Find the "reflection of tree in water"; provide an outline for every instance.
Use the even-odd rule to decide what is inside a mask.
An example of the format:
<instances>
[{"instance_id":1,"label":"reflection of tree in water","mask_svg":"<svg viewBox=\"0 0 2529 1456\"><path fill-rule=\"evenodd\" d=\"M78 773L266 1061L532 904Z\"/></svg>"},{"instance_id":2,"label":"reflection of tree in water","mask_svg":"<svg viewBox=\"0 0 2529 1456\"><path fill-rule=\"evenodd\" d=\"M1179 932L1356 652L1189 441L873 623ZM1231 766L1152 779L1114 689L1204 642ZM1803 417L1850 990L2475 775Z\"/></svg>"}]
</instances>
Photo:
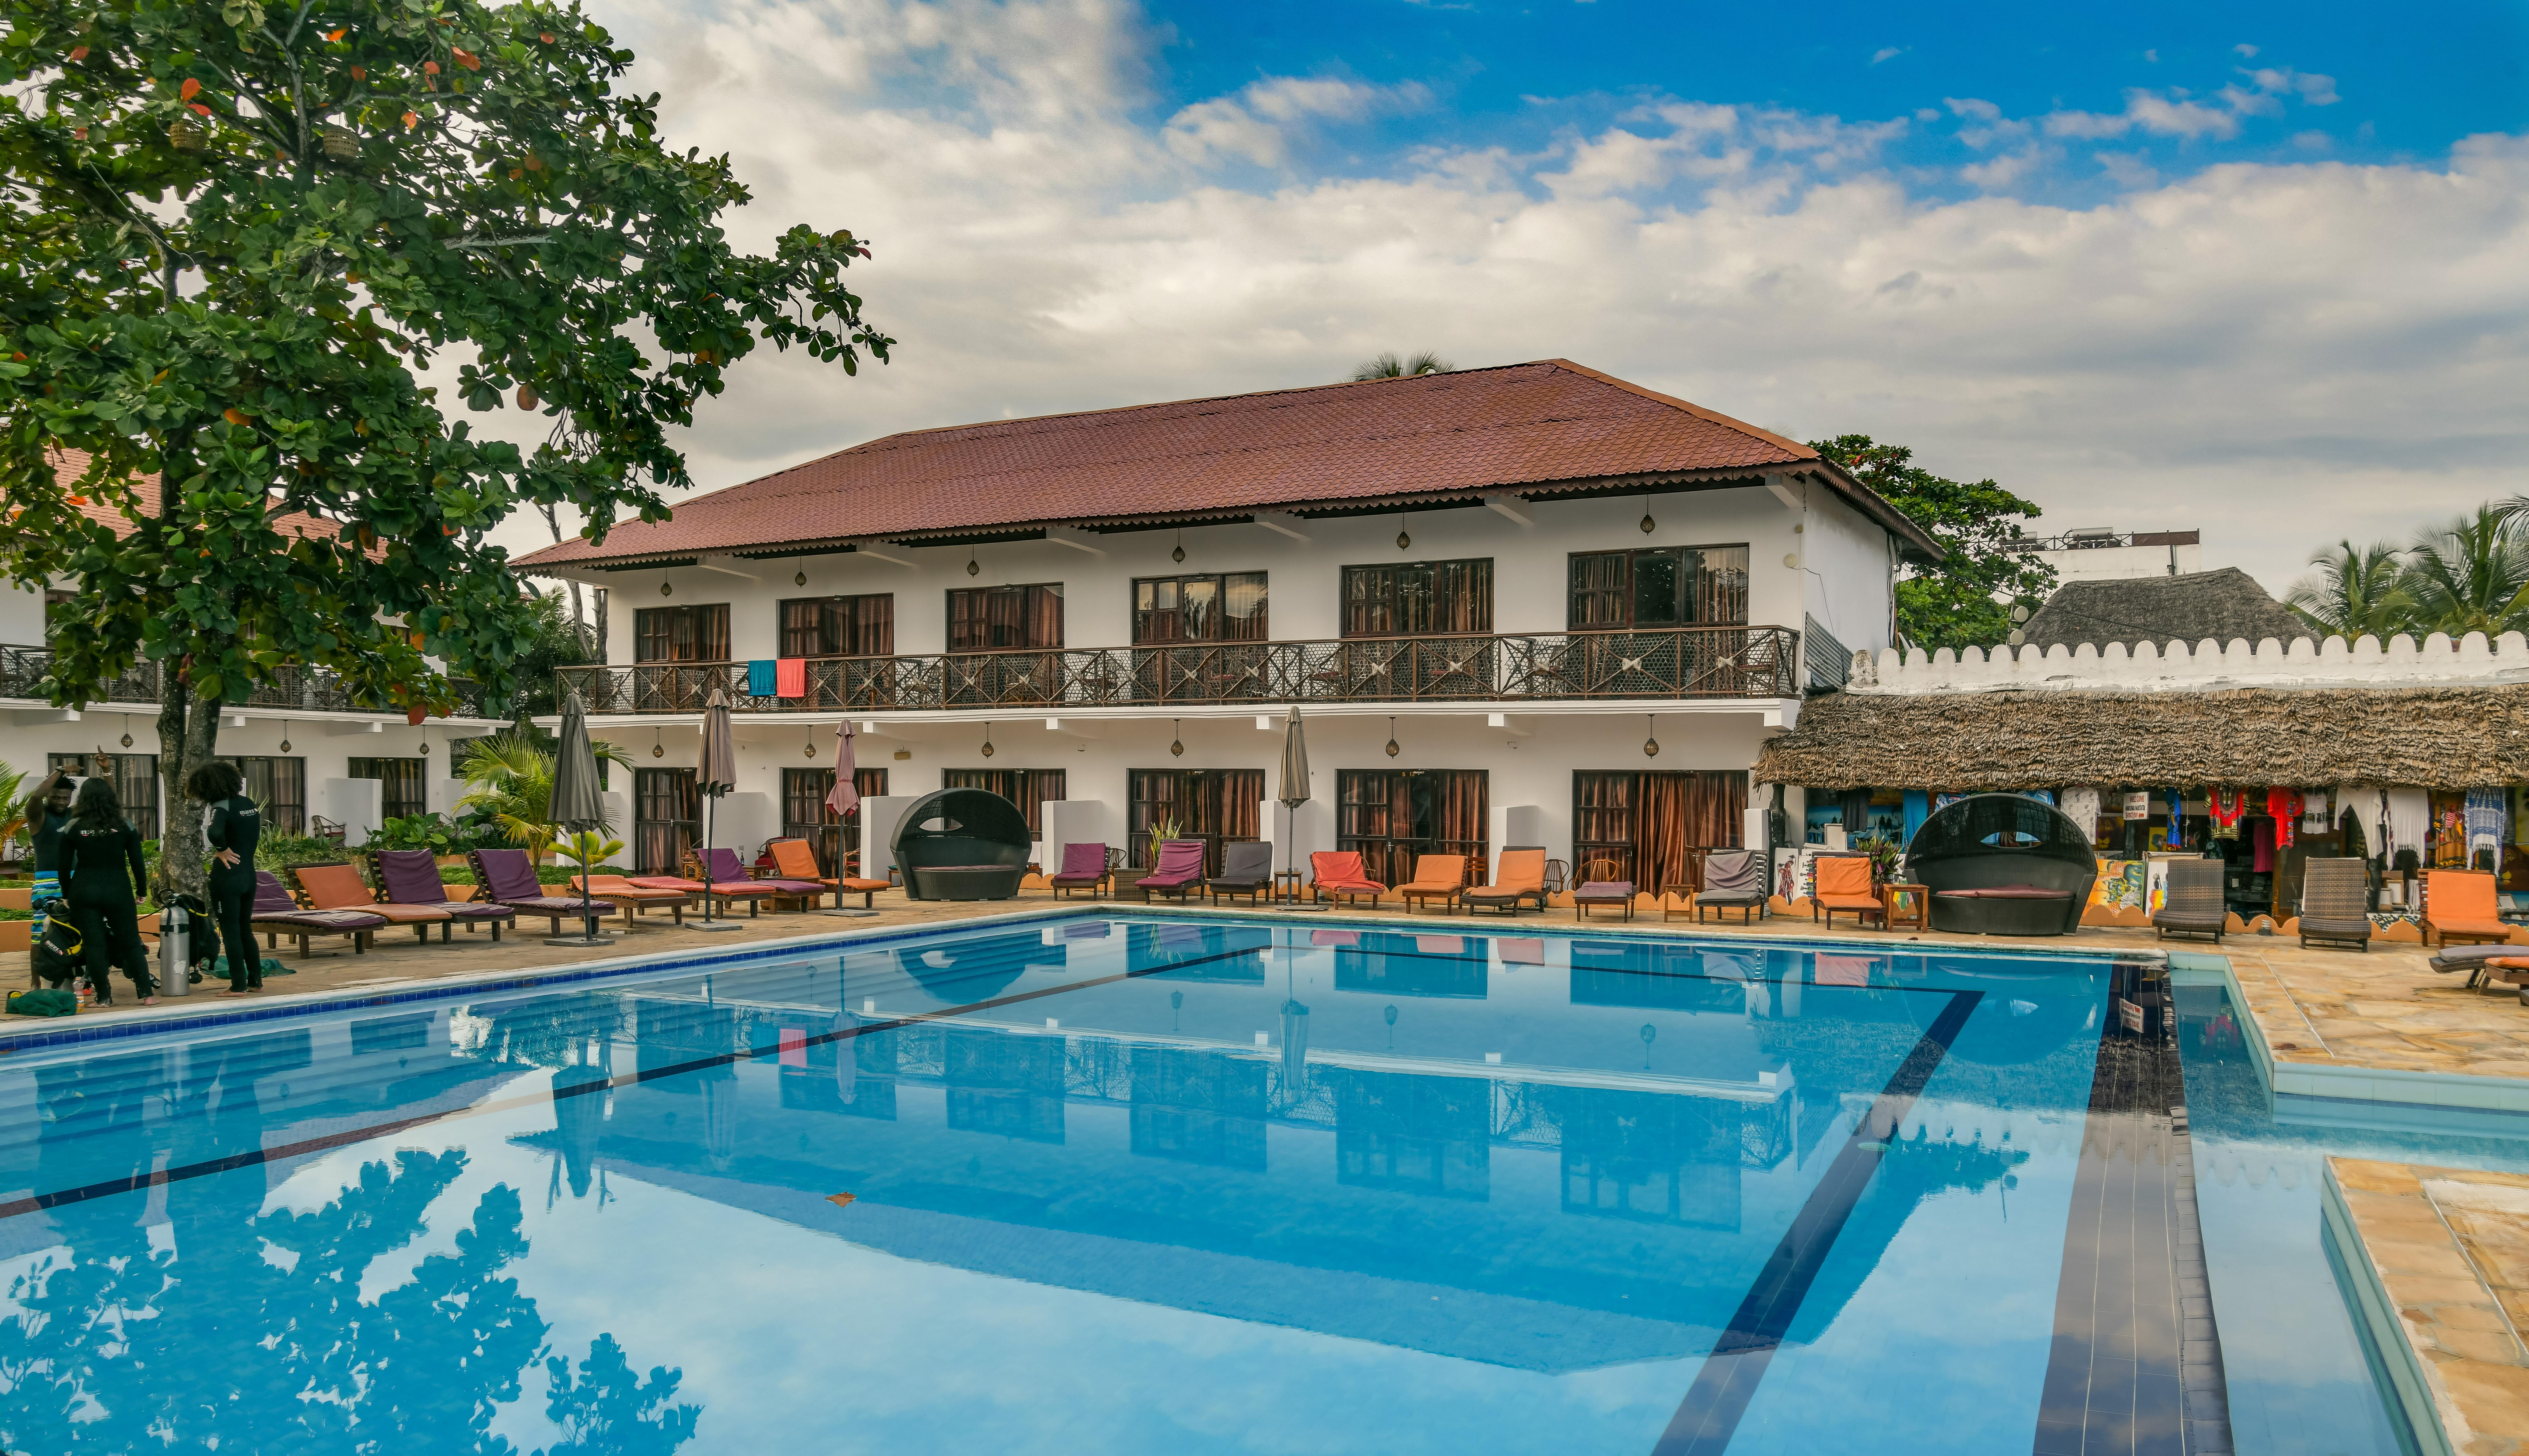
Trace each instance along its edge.
<instances>
[{"instance_id":1,"label":"reflection of tree in water","mask_svg":"<svg viewBox=\"0 0 2529 1456\"><path fill-rule=\"evenodd\" d=\"M548 1453L669 1452L693 1435L700 1407L673 1404L681 1373L659 1369L637 1377L611 1336L600 1336L575 1372L544 1343L549 1328L508 1270L526 1251L518 1194L503 1184L484 1193L451 1251L421 1258L408 1280L366 1304L359 1293L363 1270L425 1233L427 1211L464 1169L464 1154L406 1151L361 1168L357 1183L316 1211L257 1213L265 1190L257 1168L169 1187L171 1249L154 1249L130 1201L111 1199L58 1216L70 1257L46 1259L10 1288L22 1311L0 1329L0 1447L38 1451L333 1451L454 1450L510 1455L517 1448L490 1429L500 1407L520 1398L522 1375L543 1357L552 1385L547 1411L565 1435Z\"/></svg>"}]
</instances>

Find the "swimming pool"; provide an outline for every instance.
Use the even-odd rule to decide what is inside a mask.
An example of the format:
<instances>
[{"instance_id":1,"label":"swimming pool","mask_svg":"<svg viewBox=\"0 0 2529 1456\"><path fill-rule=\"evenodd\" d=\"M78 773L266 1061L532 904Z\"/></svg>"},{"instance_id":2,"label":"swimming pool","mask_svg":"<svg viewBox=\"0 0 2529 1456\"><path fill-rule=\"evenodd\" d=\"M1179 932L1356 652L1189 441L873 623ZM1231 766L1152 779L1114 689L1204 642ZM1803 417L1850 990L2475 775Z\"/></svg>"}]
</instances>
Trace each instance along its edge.
<instances>
[{"instance_id":1,"label":"swimming pool","mask_svg":"<svg viewBox=\"0 0 2529 1456\"><path fill-rule=\"evenodd\" d=\"M668 968L565 987L472 994L11 1056L0 1089L0 1445L12 1450L1027 1451L1613 1452L2224 1450L2223 1347L2274 1301L2212 1249L2218 1339L2194 1233L2183 1096L2173 1044L2118 1031L2111 991L2134 971L2104 958L1940 954L1552 933L1476 934L1072 913ZM2292 1376L2390 1441L2395 1437L2357 1355ZM2224 1147L2268 1136L2222 1082ZM2277 1210L2240 1213L2255 1243Z\"/></svg>"}]
</instances>

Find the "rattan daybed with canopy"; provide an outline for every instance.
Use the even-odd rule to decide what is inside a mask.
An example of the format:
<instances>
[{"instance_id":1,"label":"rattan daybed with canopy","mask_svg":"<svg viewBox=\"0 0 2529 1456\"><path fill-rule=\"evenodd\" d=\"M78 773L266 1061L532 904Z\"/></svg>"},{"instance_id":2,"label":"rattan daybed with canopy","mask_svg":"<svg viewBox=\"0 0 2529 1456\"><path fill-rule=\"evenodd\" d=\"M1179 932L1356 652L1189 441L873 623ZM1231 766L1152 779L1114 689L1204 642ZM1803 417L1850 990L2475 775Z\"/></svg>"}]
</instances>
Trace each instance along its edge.
<instances>
[{"instance_id":1,"label":"rattan daybed with canopy","mask_svg":"<svg viewBox=\"0 0 2529 1456\"><path fill-rule=\"evenodd\" d=\"M898 821L892 846L895 862L903 871L907 897L919 900L992 900L1015 898L1024 876L1032 837L1022 810L1008 798L985 789L965 787L937 790L914 801Z\"/></svg>"},{"instance_id":2,"label":"rattan daybed with canopy","mask_svg":"<svg viewBox=\"0 0 2529 1456\"><path fill-rule=\"evenodd\" d=\"M1972 794L1933 812L1907 846L1908 874L1931 892L1930 921L1932 929L1956 933L2041 936L2069 934L2078 927L2099 869L2087 833L2051 805L2017 793Z\"/></svg>"}]
</instances>

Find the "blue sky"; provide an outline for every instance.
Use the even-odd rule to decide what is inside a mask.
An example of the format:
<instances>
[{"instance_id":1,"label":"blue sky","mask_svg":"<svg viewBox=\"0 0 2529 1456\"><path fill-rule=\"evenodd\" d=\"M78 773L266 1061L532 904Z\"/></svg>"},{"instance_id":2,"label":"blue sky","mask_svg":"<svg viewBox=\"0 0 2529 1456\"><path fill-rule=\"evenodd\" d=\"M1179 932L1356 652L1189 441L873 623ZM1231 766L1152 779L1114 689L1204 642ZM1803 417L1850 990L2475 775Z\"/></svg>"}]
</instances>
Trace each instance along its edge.
<instances>
[{"instance_id":1,"label":"blue sky","mask_svg":"<svg viewBox=\"0 0 2529 1456\"><path fill-rule=\"evenodd\" d=\"M639 58L632 83L658 92L669 140L726 154L756 195L729 231L758 247L794 223L853 229L877 253L854 277L899 352L855 380L802 358L750 358L686 437L698 480L725 486L899 429L1327 382L1375 351L1432 349L1463 366L1567 356L1804 440L1856 431L1908 444L1943 474L1998 480L2043 508L2039 528L2202 529L2210 564L2242 566L2279 590L2337 537L2404 539L2482 501L2529 490L2529 6L1674 7L1632 2L1191 6L1163 0L588 0Z\"/></svg>"},{"instance_id":2,"label":"blue sky","mask_svg":"<svg viewBox=\"0 0 2529 1456\"><path fill-rule=\"evenodd\" d=\"M1385 117L1325 148L1317 160L1331 165L1422 144L1540 146L1562 129L1589 127L1654 96L1771 106L1856 122L1909 119L1909 135L1890 150L1908 164L1935 168L1963 165L1982 150L1960 135L1976 125L1946 106L1952 98L1989 101L2006 117L2124 114L2130 90L2205 105L2237 121L2236 135L2130 132L2124 145L2148 149L2165 175L2223 161L2301 158L2323 137L2328 155L2379 163L2438 154L2463 135L2517 129L2529 111L2529 7L2514 3L2383 5L1942 5L1812 4L1789 7L1636 3L1422 4L1377 0L1354 5L1157 5L1150 15L1167 32L1155 61L1153 114L1166 113L1268 76L1341 76L1376 84L1418 83L1430 91L1429 105ZM2328 78L2334 102L2315 106L2298 86L2273 84L2284 76ZM2283 103L2242 115L2222 100L2226 86Z\"/></svg>"}]
</instances>

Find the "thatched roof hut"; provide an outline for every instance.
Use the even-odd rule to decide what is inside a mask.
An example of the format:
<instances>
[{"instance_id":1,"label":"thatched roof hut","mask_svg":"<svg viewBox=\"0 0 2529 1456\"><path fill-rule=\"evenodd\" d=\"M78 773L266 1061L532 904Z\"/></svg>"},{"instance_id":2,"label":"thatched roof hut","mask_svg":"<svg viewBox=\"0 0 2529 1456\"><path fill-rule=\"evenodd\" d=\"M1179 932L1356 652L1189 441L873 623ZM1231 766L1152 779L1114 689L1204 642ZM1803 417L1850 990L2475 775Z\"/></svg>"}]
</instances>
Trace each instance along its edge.
<instances>
[{"instance_id":1,"label":"thatched roof hut","mask_svg":"<svg viewBox=\"0 0 2529 1456\"><path fill-rule=\"evenodd\" d=\"M2254 644L2271 637L2287 644L2297 637L2316 635L2312 626L2274 599L2251 577L2234 566L2183 575L2074 581L2062 585L2023 626L2023 641L2039 647L2091 645L2184 642L2190 647L2207 639L2226 644L2238 639Z\"/></svg>"},{"instance_id":2,"label":"thatched roof hut","mask_svg":"<svg viewBox=\"0 0 2529 1456\"><path fill-rule=\"evenodd\" d=\"M2529 686L2460 688L2243 690L2143 694L2083 691L1911 694L1830 693L1805 703L1794 731L1766 742L1751 776L1756 782L1827 788L1903 787L1957 791L2032 789L2081 784L2196 788L2267 785L2318 786L2350 782L2453 789L2529 781Z\"/></svg>"}]
</instances>

